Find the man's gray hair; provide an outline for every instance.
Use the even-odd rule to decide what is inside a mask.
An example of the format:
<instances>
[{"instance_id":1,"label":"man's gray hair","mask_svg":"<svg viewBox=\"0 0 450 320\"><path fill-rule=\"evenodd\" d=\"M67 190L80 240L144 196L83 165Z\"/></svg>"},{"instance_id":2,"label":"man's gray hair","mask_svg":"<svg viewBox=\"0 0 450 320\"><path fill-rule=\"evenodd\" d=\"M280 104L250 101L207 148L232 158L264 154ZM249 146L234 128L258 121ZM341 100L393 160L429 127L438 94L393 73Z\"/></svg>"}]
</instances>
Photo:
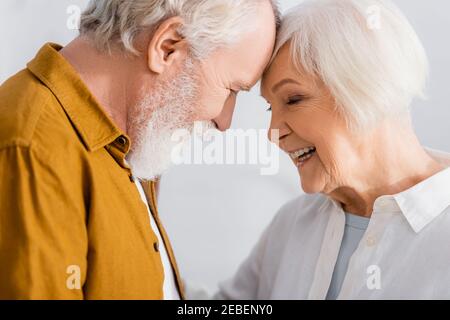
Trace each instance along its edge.
<instances>
[{"instance_id":1,"label":"man's gray hair","mask_svg":"<svg viewBox=\"0 0 450 320\"><path fill-rule=\"evenodd\" d=\"M112 46L119 45L127 51L137 54L134 41L139 32L154 30L165 20L171 17L179 16L184 20L184 24L180 28L179 32L190 43L193 55L201 58L219 47L231 45L240 39L243 33L253 27L249 21L258 14L261 3L265 1L271 1L278 26L280 19L280 14L275 0L132 0L91 0L81 17L80 26L80 34L89 37L100 50L109 51Z\"/></svg>"}]
</instances>

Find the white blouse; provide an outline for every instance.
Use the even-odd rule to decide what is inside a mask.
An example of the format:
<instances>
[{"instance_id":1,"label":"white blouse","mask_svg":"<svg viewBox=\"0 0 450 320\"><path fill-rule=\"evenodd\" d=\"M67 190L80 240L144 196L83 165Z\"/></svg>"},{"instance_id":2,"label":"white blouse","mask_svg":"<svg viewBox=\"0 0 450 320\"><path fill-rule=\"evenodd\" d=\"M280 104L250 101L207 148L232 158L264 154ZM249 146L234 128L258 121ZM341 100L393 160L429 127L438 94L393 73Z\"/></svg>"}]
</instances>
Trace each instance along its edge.
<instances>
[{"instance_id":1,"label":"white blouse","mask_svg":"<svg viewBox=\"0 0 450 320\"><path fill-rule=\"evenodd\" d=\"M338 299L450 299L450 155L442 152L428 150L430 154L448 168L403 192L392 196L382 196L375 201L373 213L366 231L359 245L351 257ZM345 215L339 204L322 194L304 195L284 205L266 230L246 261L242 264L234 278L220 285L220 291L216 298L223 299L325 299L329 288L342 240L345 223Z\"/></svg>"}]
</instances>

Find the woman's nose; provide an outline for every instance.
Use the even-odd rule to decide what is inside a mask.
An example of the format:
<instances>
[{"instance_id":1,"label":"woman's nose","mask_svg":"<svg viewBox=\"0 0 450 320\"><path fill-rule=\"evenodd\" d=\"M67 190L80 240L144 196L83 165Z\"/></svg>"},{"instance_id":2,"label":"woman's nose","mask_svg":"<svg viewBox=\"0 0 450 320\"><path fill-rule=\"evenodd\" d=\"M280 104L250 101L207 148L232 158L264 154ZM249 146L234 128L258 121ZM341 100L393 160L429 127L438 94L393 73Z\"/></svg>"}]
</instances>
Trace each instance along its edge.
<instances>
[{"instance_id":1,"label":"woman's nose","mask_svg":"<svg viewBox=\"0 0 450 320\"><path fill-rule=\"evenodd\" d=\"M279 145L279 142L289 135L291 131L287 125L283 120L282 118L277 116L276 114L272 113L272 116L270 125L268 133L268 138L271 142L276 144Z\"/></svg>"}]
</instances>

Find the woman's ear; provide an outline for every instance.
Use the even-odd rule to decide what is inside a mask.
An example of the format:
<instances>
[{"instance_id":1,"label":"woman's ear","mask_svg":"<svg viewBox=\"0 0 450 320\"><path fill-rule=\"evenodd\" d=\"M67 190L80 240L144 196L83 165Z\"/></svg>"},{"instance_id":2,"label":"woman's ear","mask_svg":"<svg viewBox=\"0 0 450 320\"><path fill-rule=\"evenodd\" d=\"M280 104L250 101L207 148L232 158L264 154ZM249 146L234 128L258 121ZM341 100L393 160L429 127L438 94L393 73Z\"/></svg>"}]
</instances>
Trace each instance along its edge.
<instances>
[{"instance_id":1,"label":"woman's ear","mask_svg":"<svg viewBox=\"0 0 450 320\"><path fill-rule=\"evenodd\" d=\"M183 20L179 17L173 17L164 21L155 31L152 38L149 43L148 50L148 66L151 71L157 74L162 74L174 65L180 64L182 62L187 58L189 47L187 41L180 35L178 30L183 24Z\"/></svg>"}]
</instances>

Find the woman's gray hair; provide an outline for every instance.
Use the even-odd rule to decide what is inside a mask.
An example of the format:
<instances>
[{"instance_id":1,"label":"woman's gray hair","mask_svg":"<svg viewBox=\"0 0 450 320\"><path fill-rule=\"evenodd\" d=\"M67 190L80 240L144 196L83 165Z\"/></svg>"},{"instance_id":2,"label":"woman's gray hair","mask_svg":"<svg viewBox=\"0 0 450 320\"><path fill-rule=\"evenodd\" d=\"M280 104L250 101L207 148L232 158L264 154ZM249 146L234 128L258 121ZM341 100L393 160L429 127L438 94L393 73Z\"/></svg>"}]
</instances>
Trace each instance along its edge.
<instances>
[{"instance_id":1,"label":"woman's gray hair","mask_svg":"<svg viewBox=\"0 0 450 320\"><path fill-rule=\"evenodd\" d=\"M408 115L411 102L416 97L424 97L424 90L428 74L428 62L425 51L417 35L408 21L398 8L389 0L308 0L295 7L283 18L274 55L287 43L291 44L291 55L298 70L310 74L323 81L334 97L337 108L346 119L349 127L356 129L368 128L389 116Z\"/></svg>"},{"instance_id":2,"label":"woman's gray hair","mask_svg":"<svg viewBox=\"0 0 450 320\"><path fill-rule=\"evenodd\" d=\"M275 0L131 0L91 0L87 8L82 14L80 24L80 34L89 37L99 49L109 51L113 45L119 44L128 51L137 54L135 47L135 38L142 31L151 31L157 28L160 23L171 17L178 16L182 18L184 22L179 31L190 43L194 56L201 57L206 55L218 47L231 45L240 39L243 33L253 27L249 21L258 14L260 6L263 1L271 1L277 21L279 23L279 11Z\"/></svg>"}]
</instances>

